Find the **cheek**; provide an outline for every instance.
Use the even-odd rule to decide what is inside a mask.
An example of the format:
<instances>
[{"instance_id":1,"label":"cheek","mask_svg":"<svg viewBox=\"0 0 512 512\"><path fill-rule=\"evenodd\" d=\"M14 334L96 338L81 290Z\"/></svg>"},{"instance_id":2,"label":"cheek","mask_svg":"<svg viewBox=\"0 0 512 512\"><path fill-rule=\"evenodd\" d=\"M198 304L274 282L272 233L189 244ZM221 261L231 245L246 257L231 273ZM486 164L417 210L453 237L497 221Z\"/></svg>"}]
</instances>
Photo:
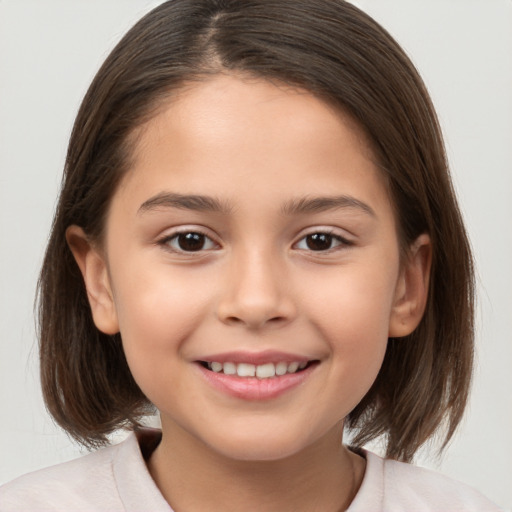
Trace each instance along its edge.
<instances>
[{"instance_id":1,"label":"cheek","mask_svg":"<svg viewBox=\"0 0 512 512\"><path fill-rule=\"evenodd\" d=\"M398 274L398 264L389 261L389 265L384 264L352 266L346 269L338 269L335 273L320 279L318 275L310 283L310 292L305 300L316 330L329 345L332 356L332 369L347 395L356 398L354 405L366 394L380 370L387 346L390 319L393 303L396 279Z\"/></svg>"},{"instance_id":2,"label":"cheek","mask_svg":"<svg viewBox=\"0 0 512 512\"><path fill-rule=\"evenodd\" d=\"M199 283L182 273L172 272L171 267L152 265L130 265L131 270L116 267L123 279L113 280L118 284L113 292L124 350L130 367L135 378L146 375L152 378L152 372L157 371L158 363L165 359L171 366L181 352L185 342L197 327L200 322L209 301L208 289L203 286L198 294Z\"/></svg>"},{"instance_id":3,"label":"cheek","mask_svg":"<svg viewBox=\"0 0 512 512\"><path fill-rule=\"evenodd\" d=\"M347 344L351 339L354 344L363 337L367 338L367 343L371 343L372 337L376 340L387 337L390 318L394 300L396 282L398 277L398 265L392 260L388 264L376 262L372 265L362 262L324 273L317 273L301 283L303 300L307 303L307 309L312 312L311 316L315 321L319 329L325 330L328 338L335 338L341 334Z\"/></svg>"}]
</instances>

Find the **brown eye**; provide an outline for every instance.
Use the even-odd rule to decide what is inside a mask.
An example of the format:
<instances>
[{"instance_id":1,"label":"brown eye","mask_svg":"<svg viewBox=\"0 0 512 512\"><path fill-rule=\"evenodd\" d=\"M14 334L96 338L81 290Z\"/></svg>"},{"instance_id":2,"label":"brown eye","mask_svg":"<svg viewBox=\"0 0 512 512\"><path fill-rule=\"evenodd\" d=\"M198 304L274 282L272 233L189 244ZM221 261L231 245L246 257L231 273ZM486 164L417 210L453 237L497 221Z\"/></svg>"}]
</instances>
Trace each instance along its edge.
<instances>
[{"instance_id":1,"label":"brown eye","mask_svg":"<svg viewBox=\"0 0 512 512\"><path fill-rule=\"evenodd\" d=\"M330 235L322 233L315 233L306 237L306 244L309 249L315 251L322 251L327 250L331 248L332 242L333 237Z\"/></svg>"},{"instance_id":2,"label":"brown eye","mask_svg":"<svg viewBox=\"0 0 512 512\"><path fill-rule=\"evenodd\" d=\"M338 246L345 245L349 245L351 244L342 238L342 237L328 233L319 232L307 235L300 240L297 245L298 249L318 252L330 250Z\"/></svg>"},{"instance_id":3,"label":"brown eye","mask_svg":"<svg viewBox=\"0 0 512 512\"><path fill-rule=\"evenodd\" d=\"M214 242L210 238L203 234L198 232L181 232L167 239L165 243L177 252L196 252L207 249L211 249L215 246Z\"/></svg>"},{"instance_id":4,"label":"brown eye","mask_svg":"<svg viewBox=\"0 0 512 512\"><path fill-rule=\"evenodd\" d=\"M181 250L188 251L197 251L203 248L205 243L205 239L204 235L197 233L187 233L178 235L177 242Z\"/></svg>"}]
</instances>

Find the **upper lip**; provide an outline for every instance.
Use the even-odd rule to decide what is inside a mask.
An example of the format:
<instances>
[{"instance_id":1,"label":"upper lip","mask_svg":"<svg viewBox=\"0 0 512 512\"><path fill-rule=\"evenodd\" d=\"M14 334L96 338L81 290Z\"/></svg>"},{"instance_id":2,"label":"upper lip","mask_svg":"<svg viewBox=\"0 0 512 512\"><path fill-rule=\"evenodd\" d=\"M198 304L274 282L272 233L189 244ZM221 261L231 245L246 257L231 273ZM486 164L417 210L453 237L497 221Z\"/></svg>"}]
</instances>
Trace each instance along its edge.
<instances>
[{"instance_id":1,"label":"upper lip","mask_svg":"<svg viewBox=\"0 0 512 512\"><path fill-rule=\"evenodd\" d=\"M268 363L291 362L307 362L315 359L313 358L296 354L270 350L268 351L255 352L239 351L225 352L206 356L198 359L197 361L227 363L225 362L237 363L245 363L257 365Z\"/></svg>"}]
</instances>

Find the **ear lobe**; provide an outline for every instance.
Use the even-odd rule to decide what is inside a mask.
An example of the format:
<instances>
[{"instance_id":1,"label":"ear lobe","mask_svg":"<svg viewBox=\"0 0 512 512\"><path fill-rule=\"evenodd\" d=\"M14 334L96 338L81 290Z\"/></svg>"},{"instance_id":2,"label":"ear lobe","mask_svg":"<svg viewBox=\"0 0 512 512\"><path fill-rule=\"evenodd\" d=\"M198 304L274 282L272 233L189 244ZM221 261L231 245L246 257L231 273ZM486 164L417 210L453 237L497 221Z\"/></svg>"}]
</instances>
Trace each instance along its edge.
<instances>
[{"instance_id":1,"label":"ear lobe","mask_svg":"<svg viewBox=\"0 0 512 512\"><path fill-rule=\"evenodd\" d=\"M119 326L109 277L106 263L104 258L97 248L92 244L89 238L79 226L73 225L66 229L66 239L69 247L81 271L85 284L94 322L97 328L105 334L115 334L119 332Z\"/></svg>"},{"instance_id":2,"label":"ear lobe","mask_svg":"<svg viewBox=\"0 0 512 512\"><path fill-rule=\"evenodd\" d=\"M393 307L391 313L389 329L389 337L402 337L411 334L420 322L425 310L428 295L430 272L432 257L432 250L430 236L422 233L411 246L397 283Z\"/></svg>"}]
</instances>

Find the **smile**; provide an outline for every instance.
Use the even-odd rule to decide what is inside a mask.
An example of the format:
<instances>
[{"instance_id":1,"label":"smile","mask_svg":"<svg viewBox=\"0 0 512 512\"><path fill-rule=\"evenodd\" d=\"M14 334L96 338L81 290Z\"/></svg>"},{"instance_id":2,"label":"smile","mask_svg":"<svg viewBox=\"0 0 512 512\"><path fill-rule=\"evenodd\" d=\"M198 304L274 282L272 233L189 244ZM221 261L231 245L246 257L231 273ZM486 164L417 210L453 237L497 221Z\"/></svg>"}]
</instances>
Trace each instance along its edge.
<instances>
[{"instance_id":1,"label":"smile","mask_svg":"<svg viewBox=\"0 0 512 512\"><path fill-rule=\"evenodd\" d=\"M251 354L232 353L214 356L210 359L195 361L206 382L219 392L247 401L262 401L275 399L305 383L317 369L321 362L316 359L308 360L301 356L297 357L278 353L261 353L257 355Z\"/></svg>"},{"instance_id":2,"label":"smile","mask_svg":"<svg viewBox=\"0 0 512 512\"><path fill-rule=\"evenodd\" d=\"M259 379L267 379L282 376L288 374L294 374L301 370L305 369L309 363L305 361L297 362L282 362L274 363L270 362L257 365L248 363L220 362L213 361L202 363L210 370L216 373L222 373L226 375L231 375L246 378L255 377Z\"/></svg>"}]
</instances>

